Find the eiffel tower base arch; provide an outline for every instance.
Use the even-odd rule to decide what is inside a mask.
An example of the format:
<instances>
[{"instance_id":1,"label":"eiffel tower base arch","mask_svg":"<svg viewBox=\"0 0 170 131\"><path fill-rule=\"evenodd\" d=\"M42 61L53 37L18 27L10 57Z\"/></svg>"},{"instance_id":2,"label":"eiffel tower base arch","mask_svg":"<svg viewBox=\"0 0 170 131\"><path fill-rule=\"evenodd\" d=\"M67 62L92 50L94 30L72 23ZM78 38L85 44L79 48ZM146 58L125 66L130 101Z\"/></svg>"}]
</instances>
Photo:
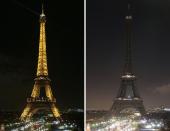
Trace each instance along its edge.
<instances>
[{"instance_id":1,"label":"eiffel tower base arch","mask_svg":"<svg viewBox=\"0 0 170 131\"><path fill-rule=\"evenodd\" d=\"M139 112L142 116L143 115L145 114L145 109L143 103L143 101L141 99L137 100L120 100L116 99L113 104L111 108L111 111L110 111L112 115L116 116L120 116L122 115L122 111L127 109L132 108Z\"/></svg>"},{"instance_id":2,"label":"eiffel tower base arch","mask_svg":"<svg viewBox=\"0 0 170 131\"><path fill-rule=\"evenodd\" d=\"M56 103L54 102L48 102L40 101L38 102L33 102L27 103L26 107L25 107L23 112L22 113L20 117L20 120L24 121L25 120L29 120L32 116L38 112L38 111L43 110L47 111L52 112L53 116L57 119L59 119L60 115L58 110L56 106Z\"/></svg>"}]
</instances>

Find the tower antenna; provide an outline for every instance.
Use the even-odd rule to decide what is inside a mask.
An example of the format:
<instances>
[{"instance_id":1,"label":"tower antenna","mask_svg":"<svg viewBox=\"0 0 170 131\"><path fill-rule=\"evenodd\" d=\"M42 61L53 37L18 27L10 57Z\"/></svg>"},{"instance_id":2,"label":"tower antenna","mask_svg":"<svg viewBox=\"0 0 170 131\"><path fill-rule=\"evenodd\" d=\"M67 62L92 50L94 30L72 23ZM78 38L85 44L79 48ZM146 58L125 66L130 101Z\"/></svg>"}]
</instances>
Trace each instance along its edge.
<instances>
[{"instance_id":1,"label":"tower antenna","mask_svg":"<svg viewBox=\"0 0 170 131\"><path fill-rule=\"evenodd\" d=\"M44 5L42 1L42 12L40 13L44 14Z\"/></svg>"}]
</instances>

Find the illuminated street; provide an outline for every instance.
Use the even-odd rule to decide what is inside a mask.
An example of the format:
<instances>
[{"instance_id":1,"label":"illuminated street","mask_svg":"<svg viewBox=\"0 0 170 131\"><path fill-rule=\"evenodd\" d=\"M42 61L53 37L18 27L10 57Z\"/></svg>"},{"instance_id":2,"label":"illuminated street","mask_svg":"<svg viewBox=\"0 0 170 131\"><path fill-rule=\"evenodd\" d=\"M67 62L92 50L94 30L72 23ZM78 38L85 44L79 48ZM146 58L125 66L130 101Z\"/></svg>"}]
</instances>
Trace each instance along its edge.
<instances>
[{"instance_id":1,"label":"illuminated street","mask_svg":"<svg viewBox=\"0 0 170 131\"><path fill-rule=\"evenodd\" d=\"M73 130L77 128L77 125L74 123L66 122L62 122L62 123L58 121L56 121L48 122L42 119L38 120L32 120L24 122L17 122L4 125L4 130L17 131L51 131L56 129L65 130Z\"/></svg>"},{"instance_id":2,"label":"illuminated street","mask_svg":"<svg viewBox=\"0 0 170 131\"><path fill-rule=\"evenodd\" d=\"M96 131L136 131L140 130L142 131L146 130L148 131L155 130L160 131L164 126L163 121L155 120L148 119L148 120L144 118L142 119L139 117L135 116L131 115L133 116L123 117L114 117L110 119L106 120L98 121L99 122L88 123L87 126L87 130Z\"/></svg>"},{"instance_id":3,"label":"illuminated street","mask_svg":"<svg viewBox=\"0 0 170 131\"><path fill-rule=\"evenodd\" d=\"M4 111L0 111L0 131L47 131L66 130L82 130L84 127L83 119L82 119L84 114L82 109L74 109L68 108L70 109L63 110L61 113L61 118L56 119L50 112L40 112L35 115L31 118L24 121L23 121L19 119L20 113L21 112L15 112L11 111L11 112Z\"/></svg>"}]
</instances>

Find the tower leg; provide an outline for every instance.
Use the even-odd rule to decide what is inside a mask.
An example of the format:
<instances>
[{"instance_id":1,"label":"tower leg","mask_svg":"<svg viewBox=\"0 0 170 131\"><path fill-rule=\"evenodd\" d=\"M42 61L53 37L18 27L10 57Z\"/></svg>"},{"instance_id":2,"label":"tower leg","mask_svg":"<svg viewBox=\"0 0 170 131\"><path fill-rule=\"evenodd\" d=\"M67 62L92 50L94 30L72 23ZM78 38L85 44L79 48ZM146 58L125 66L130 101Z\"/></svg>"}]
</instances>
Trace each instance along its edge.
<instances>
[{"instance_id":1,"label":"tower leg","mask_svg":"<svg viewBox=\"0 0 170 131\"><path fill-rule=\"evenodd\" d=\"M56 109L56 105L54 104L55 103L51 104L51 109L54 116L56 118L60 117L60 114L57 108Z\"/></svg>"},{"instance_id":2,"label":"tower leg","mask_svg":"<svg viewBox=\"0 0 170 131\"><path fill-rule=\"evenodd\" d=\"M53 97L53 95L51 89L51 88L48 84L45 88L46 95L51 101Z\"/></svg>"},{"instance_id":3,"label":"tower leg","mask_svg":"<svg viewBox=\"0 0 170 131\"><path fill-rule=\"evenodd\" d=\"M32 105L31 104L27 104L22 113L20 117L20 120L26 120L27 119L32 107Z\"/></svg>"},{"instance_id":4,"label":"tower leg","mask_svg":"<svg viewBox=\"0 0 170 131\"><path fill-rule=\"evenodd\" d=\"M34 85L31 96L32 97L34 98L39 96L40 92L40 87L36 84L34 84Z\"/></svg>"}]
</instances>

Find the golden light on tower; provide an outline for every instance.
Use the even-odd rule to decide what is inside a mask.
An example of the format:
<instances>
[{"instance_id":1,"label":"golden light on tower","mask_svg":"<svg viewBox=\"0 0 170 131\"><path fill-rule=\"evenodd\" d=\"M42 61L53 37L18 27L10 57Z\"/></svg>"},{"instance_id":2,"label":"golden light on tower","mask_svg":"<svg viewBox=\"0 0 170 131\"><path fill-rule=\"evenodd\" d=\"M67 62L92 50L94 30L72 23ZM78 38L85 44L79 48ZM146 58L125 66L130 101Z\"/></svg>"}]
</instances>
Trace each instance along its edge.
<instances>
[{"instance_id":1,"label":"golden light on tower","mask_svg":"<svg viewBox=\"0 0 170 131\"><path fill-rule=\"evenodd\" d=\"M27 98L27 104L20 117L21 120L24 120L28 119L39 110L42 108L44 109L44 107L50 109L53 114L54 117L56 118L60 117L60 114L56 106L56 100L53 95L52 92L50 84L50 80L48 76L47 58L46 47L46 36L45 29L46 17L44 13L43 6L42 8L42 12L40 16L40 28L39 45L39 49L38 60L37 71L35 81L35 83L33 87L32 93L30 98ZM42 88L44 91L45 89L45 96L40 96Z\"/></svg>"},{"instance_id":2,"label":"golden light on tower","mask_svg":"<svg viewBox=\"0 0 170 131\"><path fill-rule=\"evenodd\" d=\"M46 39L45 28L45 24L46 20L44 12L42 12L42 14L40 16L40 31L39 46L39 50L38 63L37 72L37 76L48 76L47 60L46 49Z\"/></svg>"}]
</instances>

